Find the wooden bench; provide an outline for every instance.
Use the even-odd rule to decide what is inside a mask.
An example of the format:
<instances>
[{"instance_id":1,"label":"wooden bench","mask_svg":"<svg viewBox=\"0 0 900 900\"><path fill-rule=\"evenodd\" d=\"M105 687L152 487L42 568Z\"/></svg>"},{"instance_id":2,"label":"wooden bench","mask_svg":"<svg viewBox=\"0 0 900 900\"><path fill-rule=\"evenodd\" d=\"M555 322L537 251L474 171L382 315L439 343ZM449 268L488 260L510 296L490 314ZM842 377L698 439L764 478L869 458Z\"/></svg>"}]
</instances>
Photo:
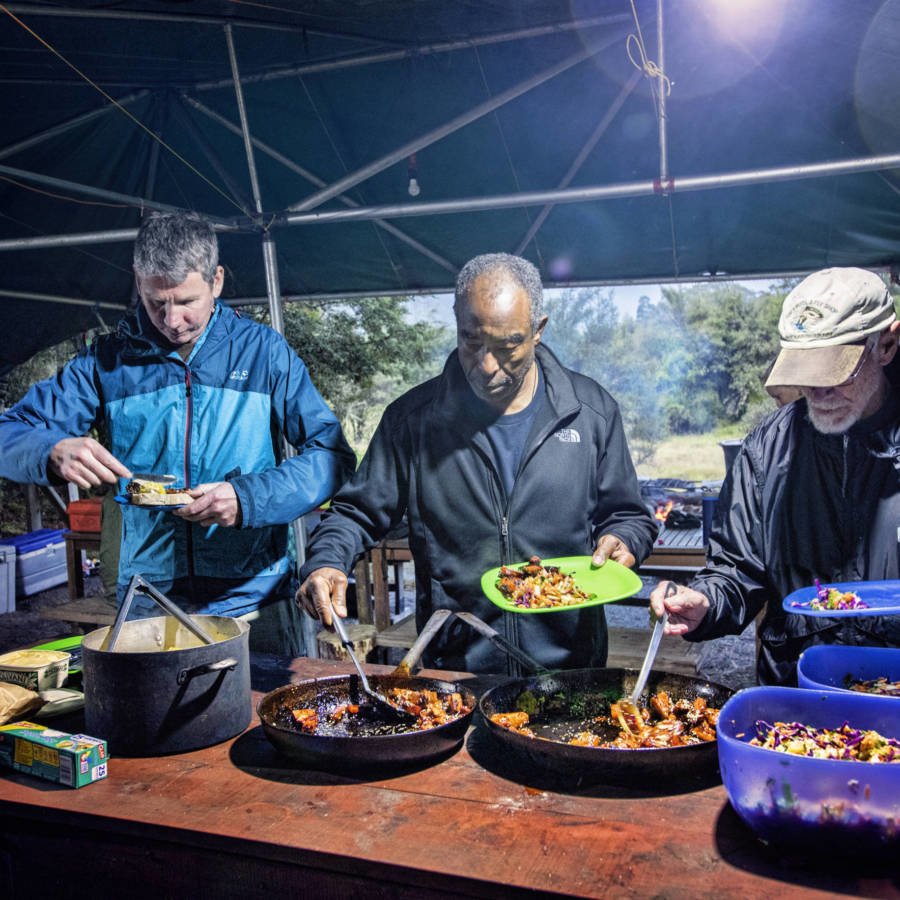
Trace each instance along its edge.
<instances>
[{"instance_id":1,"label":"wooden bench","mask_svg":"<svg viewBox=\"0 0 900 900\"><path fill-rule=\"evenodd\" d=\"M113 624L117 613L117 606L101 596L95 596L71 600L58 606L48 608L41 610L40 615L42 619L57 620L99 627Z\"/></svg>"},{"instance_id":2,"label":"wooden bench","mask_svg":"<svg viewBox=\"0 0 900 900\"><path fill-rule=\"evenodd\" d=\"M636 669L640 667L649 642L650 629L609 627L609 651L607 666L611 668L627 668ZM653 669L691 676L696 675L696 664L698 657L698 646L685 641L681 637L665 636L661 641ZM405 649L412 645L416 636L415 618L411 614L395 625L391 634L384 636L376 635L377 646L387 648L392 647Z\"/></svg>"}]
</instances>

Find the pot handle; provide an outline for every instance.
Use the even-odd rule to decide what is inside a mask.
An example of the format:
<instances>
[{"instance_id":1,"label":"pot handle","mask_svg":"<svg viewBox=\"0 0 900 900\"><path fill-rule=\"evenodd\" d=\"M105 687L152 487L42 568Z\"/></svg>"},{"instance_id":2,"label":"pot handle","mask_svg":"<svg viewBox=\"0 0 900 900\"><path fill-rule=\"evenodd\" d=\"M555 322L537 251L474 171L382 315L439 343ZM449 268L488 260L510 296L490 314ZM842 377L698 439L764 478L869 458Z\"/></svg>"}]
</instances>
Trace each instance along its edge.
<instances>
[{"instance_id":1,"label":"pot handle","mask_svg":"<svg viewBox=\"0 0 900 900\"><path fill-rule=\"evenodd\" d=\"M180 686L190 679L198 675L211 673L226 670L232 670L238 665L238 660L230 657L224 659L180 670L177 676L177 682Z\"/></svg>"}]
</instances>

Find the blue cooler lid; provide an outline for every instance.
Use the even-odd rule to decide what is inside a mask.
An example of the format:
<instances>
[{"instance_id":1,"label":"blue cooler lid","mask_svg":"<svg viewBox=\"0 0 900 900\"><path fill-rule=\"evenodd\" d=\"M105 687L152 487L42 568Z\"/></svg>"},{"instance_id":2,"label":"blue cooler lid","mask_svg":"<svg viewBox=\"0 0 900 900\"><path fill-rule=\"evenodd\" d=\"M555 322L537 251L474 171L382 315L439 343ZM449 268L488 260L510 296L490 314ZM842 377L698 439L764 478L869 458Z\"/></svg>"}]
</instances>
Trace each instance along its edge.
<instances>
[{"instance_id":1,"label":"blue cooler lid","mask_svg":"<svg viewBox=\"0 0 900 900\"><path fill-rule=\"evenodd\" d=\"M0 544L14 546L18 555L41 549L46 546L64 541L64 534L69 529L54 529L44 528L23 535L0 539Z\"/></svg>"}]
</instances>

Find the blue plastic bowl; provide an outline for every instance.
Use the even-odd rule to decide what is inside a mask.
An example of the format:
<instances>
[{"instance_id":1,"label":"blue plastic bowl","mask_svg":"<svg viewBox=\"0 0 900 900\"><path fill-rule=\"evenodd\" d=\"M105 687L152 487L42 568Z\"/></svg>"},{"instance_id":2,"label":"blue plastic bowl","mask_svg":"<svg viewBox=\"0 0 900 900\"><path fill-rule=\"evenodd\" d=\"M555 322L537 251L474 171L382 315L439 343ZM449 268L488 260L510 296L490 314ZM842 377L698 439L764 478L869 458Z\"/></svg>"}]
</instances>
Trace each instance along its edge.
<instances>
[{"instance_id":1,"label":"blue plastic bowl","mask_svg":"<svg viewBox=\"0 0 900 900\"><path fill-rule=\"evenodd\" d=\"M900 738L900 708L894 698L849 692L821 691L780 687L756 687L738 691L721 709L717 730L720 771L732 807L757 835L767 843L820 853L858 853L881 856L900 851L900 763L870 763L802 757L750 745L757 721L797 721L817 728L839 728L846 722L859 729L874 729L885 737Z\"/></svg>"},{"instance_id":2,"label":"blue plastic bowl","mask_svg":"<svg viewBox=\"0 0 900 900\"><path fill-rule=\"evenodd\" d=\"M900 681L900 649L892 648L834 645L816 645L806 650L801 656L798 663L798 681L800 687L821 690L837 690L851 692L845 686L847 679L858 681L885 677L890 681Z\"/></svg>"}]
</instances>

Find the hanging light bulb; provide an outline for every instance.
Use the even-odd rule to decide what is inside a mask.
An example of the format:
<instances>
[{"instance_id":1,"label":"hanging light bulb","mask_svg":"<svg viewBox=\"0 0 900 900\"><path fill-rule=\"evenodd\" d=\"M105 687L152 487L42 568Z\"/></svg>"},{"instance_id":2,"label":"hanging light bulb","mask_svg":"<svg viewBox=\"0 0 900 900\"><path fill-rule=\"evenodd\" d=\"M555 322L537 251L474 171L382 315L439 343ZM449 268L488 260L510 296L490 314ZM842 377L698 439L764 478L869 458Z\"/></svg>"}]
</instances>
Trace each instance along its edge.
<instances>
[{"instance_id":1,"label":"hanging light bulb","mask_svg":"<svg viewBox=\"0 0 900 900\"><path fill-rule=\"evenodd\" d=\"M419 196L421 189L417 179L417 166L416 155L412 154L408 159L407 166L407 172L409 180L408 185L408 192L411 197L415 197Z\"/></svg>"}]
</instances>

